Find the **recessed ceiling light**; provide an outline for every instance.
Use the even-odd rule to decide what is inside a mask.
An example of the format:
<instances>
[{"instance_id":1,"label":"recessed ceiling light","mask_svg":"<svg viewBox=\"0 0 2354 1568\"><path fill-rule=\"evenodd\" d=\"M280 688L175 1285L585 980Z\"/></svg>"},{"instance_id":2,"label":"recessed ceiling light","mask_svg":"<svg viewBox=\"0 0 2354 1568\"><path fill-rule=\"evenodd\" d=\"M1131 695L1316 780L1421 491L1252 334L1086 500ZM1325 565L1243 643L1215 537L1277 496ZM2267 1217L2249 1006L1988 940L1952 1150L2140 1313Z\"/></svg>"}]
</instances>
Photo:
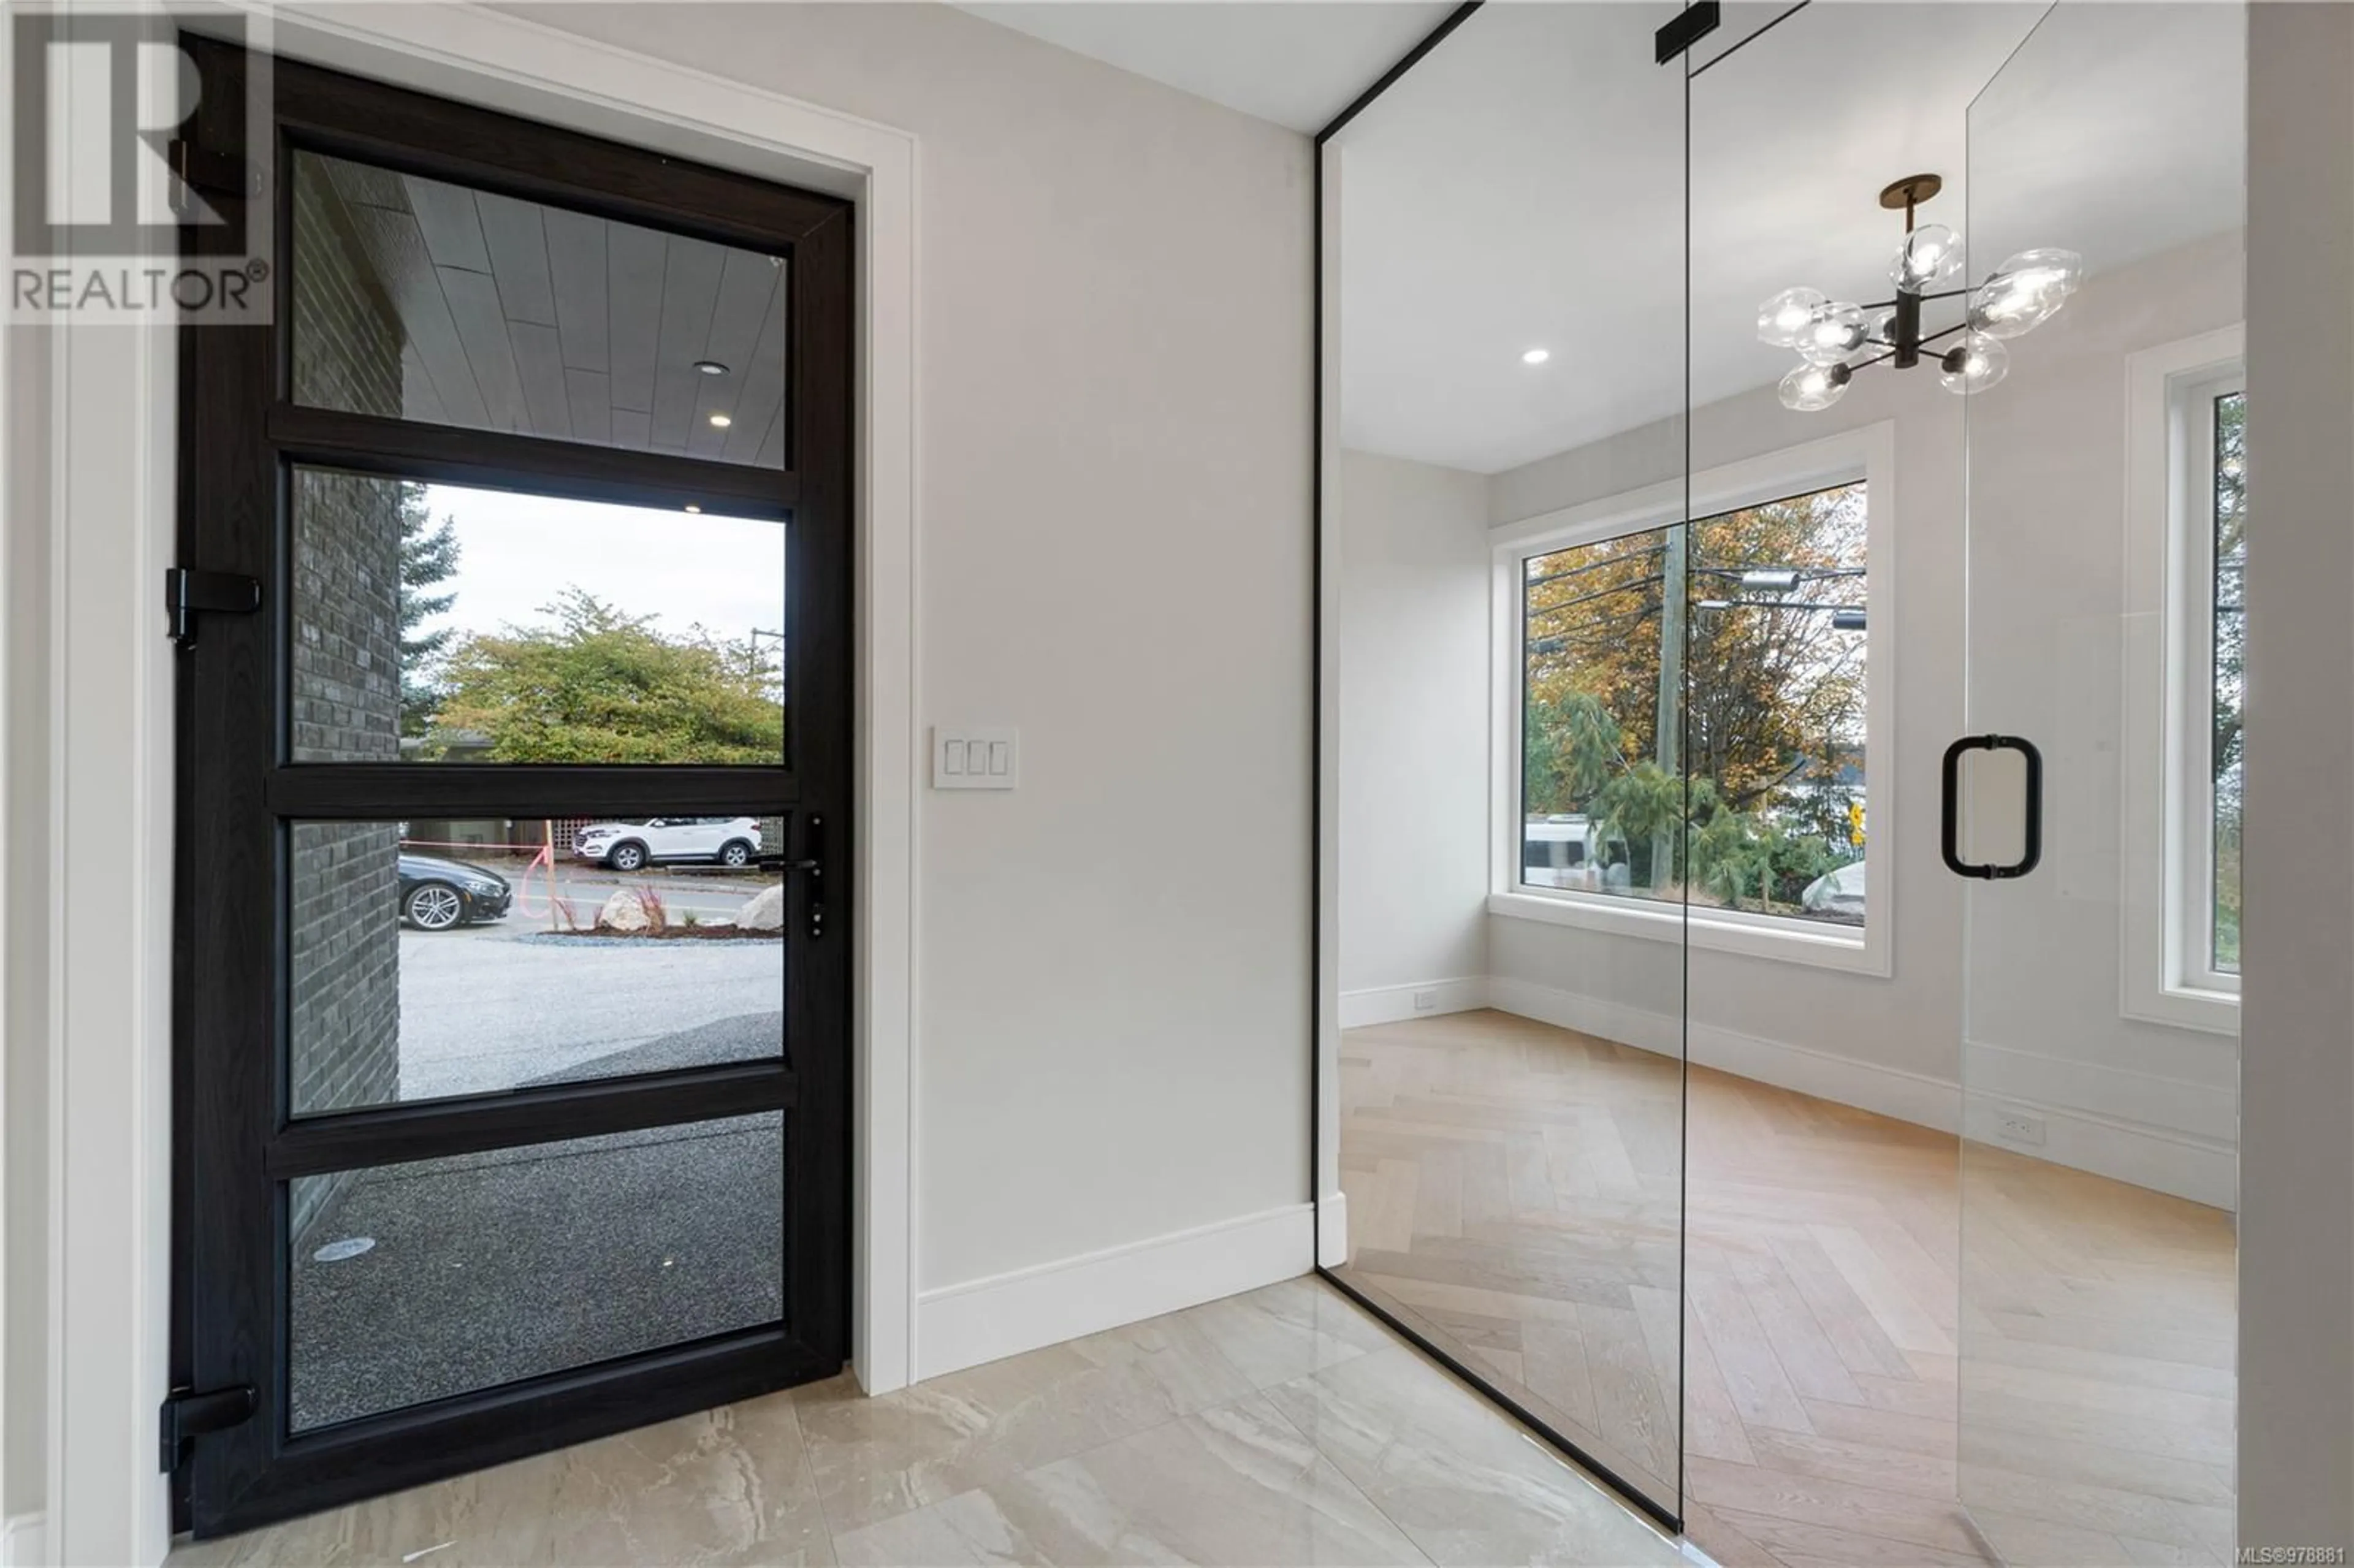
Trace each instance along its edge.
<instances>
[{"instance_id":1,"label":"recessed ceiling light","mask_svg":"<svg viewBox=\"0 0 2354 1568\"><path fill-rule=\"evenodd\" d=\"M709 417L709 424L715 428L726 429L732 425L732 417L723 412L714 412Z\"/></svg>"},{"instance_id":2,"label":"recessed ceiling light","mask_svg":"<svg viewBox=\"0 0 2354 1568\"><path fill-rule=\"evenodd\" d=\"M730 368L723 363L710 360L701 360L695 363L695 368L703 375L713 376L722 376L728 374Z\"/></svg>"},{"instance_id":3,"label":"recessed ceiling light","mask_svg":"<svg viewBox=\"0 0 2354 1568\"><path fill-rule=\"evenodd\" d=\"M1533 366L1543 364L1550 359L1550 351L1543 347L1532 347L1524 351L1521 357L1523 364Z\"/></svg>"},{"instance_id":4,"label":"recessed ceiling light","mask_svg":"<svg viewBox=\"0 0 2354 1568\"><path fill-rule=\"evenodd\" d=\"M684 510L689 514L700 514L703 509L699 504L691 503L684 505Z\"/></svg>"}]
</instances>

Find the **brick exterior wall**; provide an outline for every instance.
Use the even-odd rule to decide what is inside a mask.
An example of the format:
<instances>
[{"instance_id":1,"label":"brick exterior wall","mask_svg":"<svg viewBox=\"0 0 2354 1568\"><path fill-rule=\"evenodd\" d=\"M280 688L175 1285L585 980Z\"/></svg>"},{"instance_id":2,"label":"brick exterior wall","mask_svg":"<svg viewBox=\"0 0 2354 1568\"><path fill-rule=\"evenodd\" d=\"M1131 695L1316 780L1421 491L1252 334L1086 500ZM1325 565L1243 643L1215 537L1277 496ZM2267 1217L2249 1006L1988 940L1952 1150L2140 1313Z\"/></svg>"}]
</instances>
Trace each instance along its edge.
<instances>
[{"instance_id":1,"label":"brick exterior wall","mask_svg":"<svg viewBox=\"0 0 2354 1568\"><path fill-rule=\"evenodd\" d=\"M398 1097L398 826L388 823L298 823L292 837L292 1105L297 1113L388 1102ZM299 470L292 489L295 524L292 743L299 762L398 760L399 483L383 479ZM402 341L395 312L371 282L314 160L297 159L294 199L293 355L305 400L355 411L396 416L401 412ZM346 1184L343 1179L299 1183L291 1232L297 1248Z\"/></svg>"}]
</instances>

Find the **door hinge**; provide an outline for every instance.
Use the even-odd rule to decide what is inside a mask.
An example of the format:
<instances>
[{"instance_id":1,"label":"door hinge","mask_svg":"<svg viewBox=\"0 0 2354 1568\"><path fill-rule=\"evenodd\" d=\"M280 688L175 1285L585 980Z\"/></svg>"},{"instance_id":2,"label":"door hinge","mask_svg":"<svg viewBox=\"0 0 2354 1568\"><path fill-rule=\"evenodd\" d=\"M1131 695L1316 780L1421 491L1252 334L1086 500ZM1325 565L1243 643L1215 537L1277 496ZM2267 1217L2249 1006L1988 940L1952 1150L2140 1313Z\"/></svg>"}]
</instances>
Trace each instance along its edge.
<instances>
[{"instance_id":1,"label":"door hinge","mask_svg":"<svg viewBox=\"0 0 2354 1568\"><path fill-rule=\"evenodd\" d=\"M169 636L182 649L192 645L196 639L196 616L197 612L243 614L258 611L262 604L262 585L259 579L239 575L175 567L166 570L166 609L170 618Z\"/></svg>"},{"instance_id":2,"label":"door hinge","mask_svg":"<svg viewBox=\"0 0 2354 1568\"><path fill-rule=\"evenodd\" d=\"M261 193L262 184L259 171L245 160L214 150L204 148L184 138L172 140L167 150L173 180L169 199L174 211L186 218L196 211L196 192L249 200Z\"/></svg>"},{"instance_id":3,"label":"door hinge","mask_svg":"<svg viewBox=\"0 0 2354 1568\"><path fill-rule=\"evenodd\" d=\"M255 1389L249 1384L203 1392L185 1390L175 1392L162 1404L159 1423L161 1472L168 1474L177 1469L185 1458L187 1444L197 1436L228 1430L252 1417L259 1406Z\"/></svg>"}]
</instances>

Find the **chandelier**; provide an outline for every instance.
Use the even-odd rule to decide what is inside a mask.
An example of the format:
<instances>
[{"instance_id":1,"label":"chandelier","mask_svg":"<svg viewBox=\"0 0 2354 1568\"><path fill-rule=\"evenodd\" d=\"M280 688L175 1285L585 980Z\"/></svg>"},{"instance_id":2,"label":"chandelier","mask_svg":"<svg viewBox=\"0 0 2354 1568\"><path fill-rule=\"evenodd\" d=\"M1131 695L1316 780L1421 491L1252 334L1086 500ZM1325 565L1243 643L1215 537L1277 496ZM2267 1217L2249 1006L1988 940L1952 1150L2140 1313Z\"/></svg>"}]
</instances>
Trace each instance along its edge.
<instances>
[{"instance_id":1,"label":"chandelier","mask_svg":"<svg viewBox=\"0 0 2354 1568\"><path fill-rule=\"evenodd\" d=\"M1760 305L1756 330L1763 344L1795 349L1804 362L1781 378L1778 394L1784 406L1802 412L1827 408L1843 396L1856 371L1879 364L1907 370L1927 360L1938 366L1942 386L1959 395L1983 391L2003 379L2009 361L2005 341L2021 335L2053 315L2083 282L2083 258L2066 249L2041 248L2018 252L1978 286L1939 289L1960 272L1964 260L1961 236L1942 224L1915 227L1915 208L1942 190L1941 176L1925 173L1893 182L1879 195L1882 207L1904 212L1905 237L1888 270L1895 298L1868 305L1833 300L1811 287L1788 288ZM1952 326L1924 336L1922 313L1925 303L1968 295L1967 318ZM1930 346L1958 334L1961 338L1941 351Z\"/></svg>"}]
</instances>

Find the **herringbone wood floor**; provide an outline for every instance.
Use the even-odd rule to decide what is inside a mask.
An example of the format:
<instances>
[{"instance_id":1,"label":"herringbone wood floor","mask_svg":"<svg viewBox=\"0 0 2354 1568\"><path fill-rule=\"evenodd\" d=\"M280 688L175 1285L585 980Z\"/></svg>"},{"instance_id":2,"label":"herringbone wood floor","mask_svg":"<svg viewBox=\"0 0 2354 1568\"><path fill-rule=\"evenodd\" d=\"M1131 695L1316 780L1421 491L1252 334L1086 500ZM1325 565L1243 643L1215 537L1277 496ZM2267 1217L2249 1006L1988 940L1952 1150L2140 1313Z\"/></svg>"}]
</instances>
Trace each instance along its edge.
<instances>
[{"instance_id":1,"label":"herringbone wood floor","mask_svg":"<svg viewBox=\"0 0 2354 1568\"><path fill-rule=\"evenodd\" d=\"M1673 1503L1681 1440L1689 1533L1726 1566L1984 1563L1971 1522L2016 1566L2228 1561L2231 1550L2233 1235L2221 1212L1977 1145L1913 1125L1701 1068L1691 1074L1682 1389L1677 1387L1679 1066L1674 1061L1511 1015L1479 1012L1349 1032L1343 1042L1341 1164L1352 1235L1346 1277L1643 1490ZM1967 1298L1958 1267L1966 1184L1970 1252Z\"/></svg>"}]
</instances>

